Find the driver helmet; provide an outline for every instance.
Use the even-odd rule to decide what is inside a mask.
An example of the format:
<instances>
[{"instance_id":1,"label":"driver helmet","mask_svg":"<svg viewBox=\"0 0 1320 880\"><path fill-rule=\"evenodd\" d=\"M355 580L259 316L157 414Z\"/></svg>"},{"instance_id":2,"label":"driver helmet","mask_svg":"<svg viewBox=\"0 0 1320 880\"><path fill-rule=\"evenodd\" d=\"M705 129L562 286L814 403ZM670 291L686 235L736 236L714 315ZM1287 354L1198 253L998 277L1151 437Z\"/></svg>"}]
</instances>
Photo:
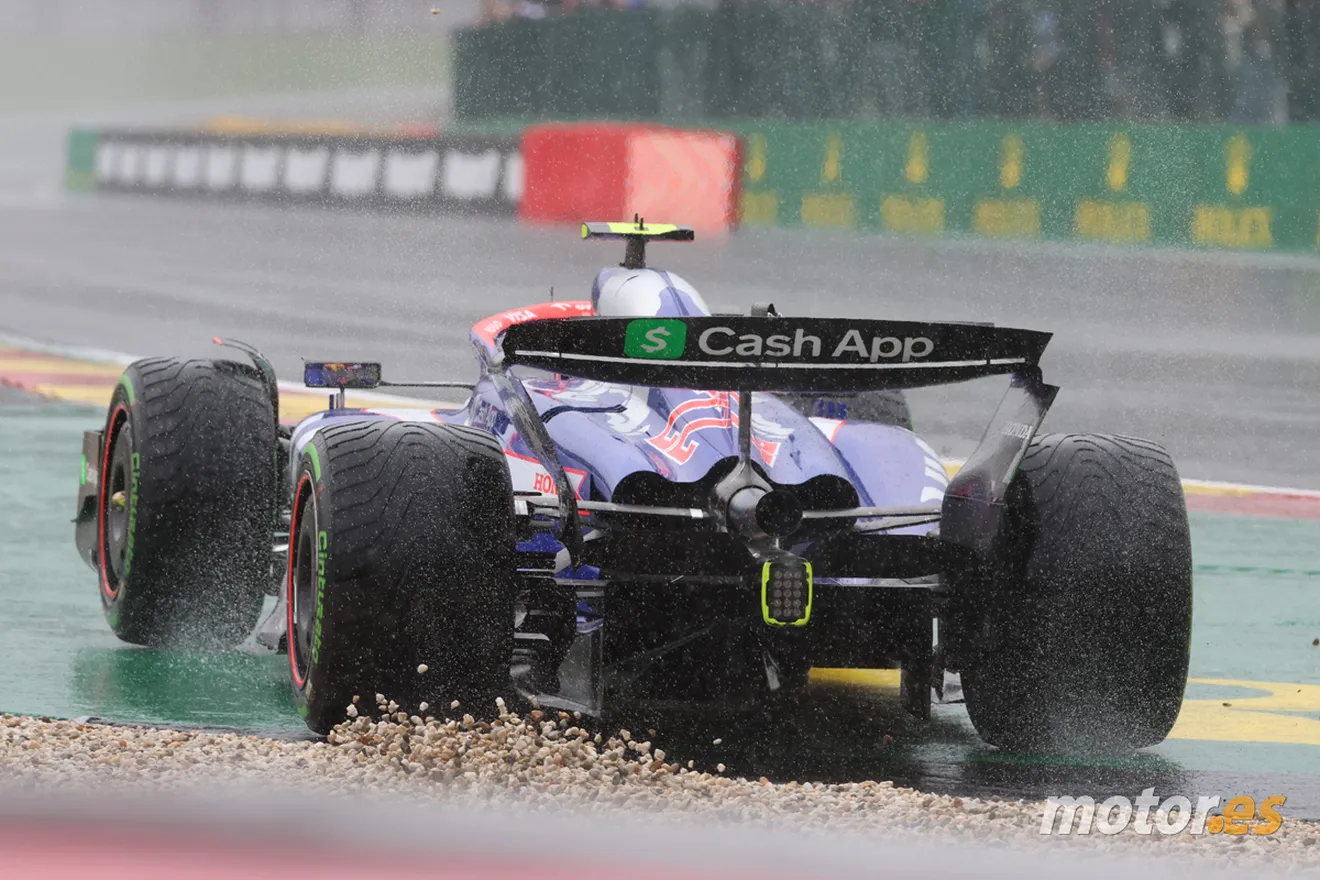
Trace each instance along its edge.
<instances>
[{"instance_id":1,"label":"driver helmet","mask_svg":"<svg viewBox=\"0 0 1320 880\"><path fill-rule=\"evenodd\" d=\"M598 274L593 284L591 299L594 314L601 316L634 317L665 317L708 316L712 313L703 298L695 288L678 275L664 270L646 268L642 269L607 268Z\"/></svg>"}]
</instances>

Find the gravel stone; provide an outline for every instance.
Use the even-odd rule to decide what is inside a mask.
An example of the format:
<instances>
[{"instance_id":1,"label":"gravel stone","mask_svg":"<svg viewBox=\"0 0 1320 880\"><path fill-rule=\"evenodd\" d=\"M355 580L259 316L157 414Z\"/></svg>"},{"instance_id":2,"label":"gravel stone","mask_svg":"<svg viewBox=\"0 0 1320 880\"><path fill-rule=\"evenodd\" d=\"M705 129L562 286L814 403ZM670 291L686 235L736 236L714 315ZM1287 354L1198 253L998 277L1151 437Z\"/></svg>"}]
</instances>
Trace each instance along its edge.
<instances>
[{"instance_id":1,"label":"gravel stone","mask_svg":"<svg viewBox=\"0 0 1320 880\"><path fill-rule=\"evenodd\" d=\"M1131 828L1115 835L1040 835L1042 804L933 794L871 780L835 784L728 777L723 763L708 772L622 730L611 736L568 723L580 718L534 710L524 718L499 701L494 721L475 722L472 715L440 719L390 710L376 718L353 713L322 742L288 742L232 733L123 727L0 714L0 784L81 790L96 785L213 790L229 785L286 785L321 793L372 800L408 797L463 806L522 806L538 810L613 813L624 810L673 820L733 819L755 826L860 833L899 829L945 844L974 841L1007 847L1072 847L1111 851L1137 846L1140 852L1247 865L1261 863L1320 874L1320 823L1286 818L1278 832L1266 838L1219 835L1139 835ZM377 704L395 706L377 694Z\"/></svg>"}]
</instances>

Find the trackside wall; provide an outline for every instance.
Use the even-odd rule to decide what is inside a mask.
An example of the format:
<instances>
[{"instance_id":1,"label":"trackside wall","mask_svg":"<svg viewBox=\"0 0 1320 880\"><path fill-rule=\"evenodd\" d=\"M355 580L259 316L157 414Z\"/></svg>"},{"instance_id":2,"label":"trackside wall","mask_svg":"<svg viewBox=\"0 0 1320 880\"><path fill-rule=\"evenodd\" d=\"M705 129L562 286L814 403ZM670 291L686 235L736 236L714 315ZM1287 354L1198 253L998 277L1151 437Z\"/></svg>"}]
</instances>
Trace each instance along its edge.
<instances>
[{"instance_id":1,"label":"trackside wall","mask_svg":"<svg viewBox=\"0 0 1320 880\"><path fill-rule=\"evenodd\" d=\"M72 132L66 176L69 186L211 196L236 195L398 205L403 203L502 213L535 222L575 222L581 219L644 217L688 223L708 233L742 225L853 230L925 237L949 236L1162 245L1233 250L1312 252L1320 251L1320 126L1270 127L1013 123L738 123L718 129L689 129L630 123L587 122L505 127L501 135L326 137L194 132Z\"/></svg>"},{"instance_id":2,"label":"trackside wall","mask_svg":"<svg viewBox=\"0 0 1320 880\"><path fill-rule=\"evenodd\" d=\"M744 193L739 218L748 225L852 229L921 236L963 235L994 239L1030 238L1260 250L1315 251L1320 244L1320 130L1310 125L1285 128L1215 126L883 122L826 124L748 124L733 127L745 138Z\"/></svg>"}]
</instances>

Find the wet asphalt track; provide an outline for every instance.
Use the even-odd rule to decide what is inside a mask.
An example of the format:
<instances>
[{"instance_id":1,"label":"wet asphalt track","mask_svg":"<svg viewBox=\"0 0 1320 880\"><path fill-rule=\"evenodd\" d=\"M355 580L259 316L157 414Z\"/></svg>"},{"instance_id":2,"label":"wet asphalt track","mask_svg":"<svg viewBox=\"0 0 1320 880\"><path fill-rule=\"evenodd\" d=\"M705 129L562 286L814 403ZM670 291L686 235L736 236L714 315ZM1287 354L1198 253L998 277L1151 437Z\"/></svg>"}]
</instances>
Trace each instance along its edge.
<instances>
[{"instance_id":1,"label":"wet asphalt track","mask_svg":"<svg viewBox=\"0 0 1320 880\"><path fill-rule=\"evenodd\" d=\"M1047 378L1064 388L1046 426L1055 430L1113 431L1151 437L1169 446L1186 477L1320 488L1320 259L905 240L760 230L723 242L655 246L651 262L681 272L715 305L744 308L756 299L772 299L784 313L923 319L966 319L1047 329L1057 334L1044 362ZM474 368L465 334L475 320L495 311L549 297L585 298L595 270L620 258L611 244L579 242L571 229L531 229L496 220L173 202L142 198L49 195L0 203L0 331L53 342L135 353L208 354L215 334L246 339L266 351L284 377L297 377L301 357L381 358L391 378L467 378ZM975 384L916 394L917 426L952 456L970 451L996 401L998 385Z\"/></svg>"},{"instance_id":2,"label":"wet asphalt track","mask_svg":"<svg viewBox=\"0 0 1320 880\"><path fill-rule=\"evenodd\" d=\"M654 248L652 261L688 276L718 308L772 298L785 313L989 321L1051 329L1058 335L1045 361L1046 375L1065 389L1046 425L1057 430L1110 430L1152 437L1171 447L1185 476L1320 488L1320 261L1033 245L1001 246L778 232L748 232L728 242ZM484 314L548 297L584 297L595 269L619 259L613 246L579 243L571 231L529 229L494 220L293 210L45 193L0 201L0 331L56 343L136 353L212 354L211 336L232 335L265 348L284 377L296 377L302 356L379 358L392 378L464 378L472 373L466 328ZM813 716L838 715L833 749L782 731L731 767L740 772L823 777L881 776L934 790L1039 797L1064 788L1130 794L1148 785L1187 793L1288 791L1292 815L1320 816L1318 777L1286 775L1283 755L1268 770L1215 759L1213 769L1147 756L1128 762L1047 767L1001 759L969 739L963 725L938 721L927 745L875 762L875 714L851 699L819 706ZM951 455L969 452L995 402L995 388L975 385L916 395L918 426ZM804 760L785 772L779 757L795 752Z\"/></svg>"}]
</instances>

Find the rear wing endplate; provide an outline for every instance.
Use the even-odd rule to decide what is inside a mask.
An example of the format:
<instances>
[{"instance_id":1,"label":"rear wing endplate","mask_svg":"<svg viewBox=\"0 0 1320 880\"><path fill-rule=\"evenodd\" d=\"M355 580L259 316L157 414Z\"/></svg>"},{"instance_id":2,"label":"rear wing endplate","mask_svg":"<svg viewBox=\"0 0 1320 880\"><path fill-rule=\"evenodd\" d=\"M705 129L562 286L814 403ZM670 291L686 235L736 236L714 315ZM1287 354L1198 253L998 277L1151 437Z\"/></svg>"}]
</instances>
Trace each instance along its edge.
<instances>
[{"instance_id":1,"label":"rear wing endplate","mask_svg":"<svg viewBox=\"0 0 1320 880\"><path fill-rule=\"evenodd\" d=\"M944 539L967 548L982 556L990 554L1002 521L1009 488L1025 454L1060 389L1043 382L1039 368L1033 367L1015 373L979 444L951 481L943 498L940 531Z\"/></svg>"}]
</instances>

